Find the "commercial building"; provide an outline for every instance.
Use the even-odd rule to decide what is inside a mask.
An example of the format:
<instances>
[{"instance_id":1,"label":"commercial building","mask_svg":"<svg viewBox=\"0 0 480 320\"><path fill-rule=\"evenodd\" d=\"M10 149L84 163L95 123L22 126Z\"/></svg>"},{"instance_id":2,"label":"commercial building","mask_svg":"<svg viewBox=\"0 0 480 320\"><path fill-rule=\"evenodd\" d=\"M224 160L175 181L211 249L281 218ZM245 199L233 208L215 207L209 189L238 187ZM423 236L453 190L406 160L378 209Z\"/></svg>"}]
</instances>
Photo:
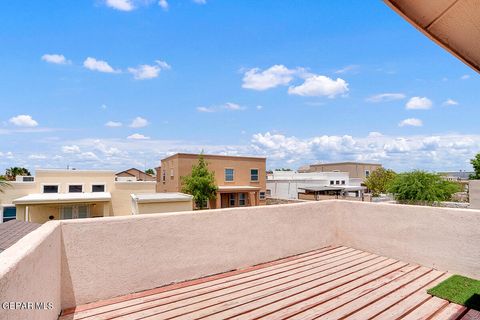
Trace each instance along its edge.
<instances>
[{"instance_id":1,"label":"commercial building","mask_svg":"<svg viewBox=\"0 0 480 320\"><path fill-rule=\"evenodd\" d=\"M15 218L19 220L40 223L52 220L115 216L128 215L153 211L148 209L155 200L151 200L148 205L142 205L140 211L135 210L131 196L155 193L155 181L116 181L115 171L103 170L66 170L36 169L36 176L17 177L17 181L11 182L9 187L4 188L4 192L0 194L0 213L2 213L2 222ZM182 205L167 204L174 211L191 210L192 204L185 206L184 197L178 201L172 197L169 202L182 202ZM167 205L164 199L159 199L155 205L155 210Z\"/></svg>"},{"instance_id":2,"label":"commercial building","mask_svg":"<svg viewBox=\"0 0 480 320\"><path fill-rule=\"evenodd\" d=\"M215 176L215 181L218 188L216 199L207 204L209 208L221 208L251 206L261 205L265 204L266 186L266 158L238 156L212 155L202 155L208 164L209 170L213 171ZM181 192L182 188L182 177L191 174L192 166L198 163L199 154L178 153L161 160L161 167L157 169L157 192Z\"/></svg>"},{"instance_id":3,"label":"commercial building","mask_svg":"<svg viewBox=\"0 0 480 320\"><path fill-rule=\"evenodd\" d=\"M382 165L375 163L353 162L339 162L335 163L327 163L313 164L300 169L299 172L347 172L351 180L352 179L360 179L362 183L370 174L377 169L382 167Z\"/></svg>"},{"instance_id":4,"label":"commercial building","mask_svg":"<svg viewBox=\"0 0 480 320\"><path fill-rule=\"evenodd\" d=\"M364 189L360 184L359 178L351 180L348 172L319 172L301 173L293 171L275 171L267 176L267 196L279 199L293 199L314 200L338 198L362 198Z\"/></svg>"}]
</instances>

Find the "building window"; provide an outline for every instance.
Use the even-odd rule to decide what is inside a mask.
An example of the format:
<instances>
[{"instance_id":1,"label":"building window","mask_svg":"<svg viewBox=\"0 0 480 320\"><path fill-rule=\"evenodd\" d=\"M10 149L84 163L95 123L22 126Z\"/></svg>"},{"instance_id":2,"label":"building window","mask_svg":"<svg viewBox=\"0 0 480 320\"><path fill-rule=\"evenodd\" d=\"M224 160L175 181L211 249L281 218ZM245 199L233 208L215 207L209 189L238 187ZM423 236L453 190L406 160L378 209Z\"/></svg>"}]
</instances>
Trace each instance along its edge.
<instances>
[{"instance_id":1,"label":"building window","mask_svg":"<svg viewBox=\"0 0 480 320\"><path fill-rule=\"evenodd\" d=\"M225 181L234 181L234 169L225 169Z\"/></svg>"},{"instance_id":2,"label":"building window","mask_svg":"<svg viewBox=\"0 0 480 320\"><path fill-rule=\"evenodd\" d=\"M336 182L336 185L339 185L340 183L340 181L338 179Z\"/></svg>"},{"instance_id":3,"label":"building window","mask_svg":"<svg viewBox=\"0 0 480 320\"><path fill-rule=\"evenodd\" d=\"M370 175L370 170L365 170L365 176L368 178Z\"/></svg>"},{"instance_id":4,"label":"building window","mask_svg":"<svg viewBox=\"0 0 480 320\"><path fill-rule=\"evenodd\" d=\"M92 192L105 192L105 185L103 184L96 184L92 185Z\"/></svg>"},{"instance_id":5,"label":"building window","mask_svg":"<svg viewBox=\"0 0 480 320\"><path fill-rule=\"evenodd\" d=\"M162 181L165 182L166 180L166 170L163 170L162 173Z\"/></svg>"},{"instance_id":6,"label":"building window","mask_svg":"<svg viewBox=\"0 0 480 320\"><path fill-rule=\"evenodd\" d=\"M259 192L259 199L261 200L265 200L266 196L266 193L264 192ZM269 191L268 189L267 192Z\"/></svg>"},{"instance_id":7,"label":"building window","mask_svg":"<svg viewBox=\"0 0 480 320\"><path fill-rule=\"evenodd\" d=\"M79 193L83 192L83 186L81 185L69 185L68 188L68 192L71 193Z\"/></svg>"},{"instance_id":8,"label":"building window","mask_svg":"<svg viewBox=\"0 0 480 320\"><path fill-rule=\"evenodd\" d=\"M229 206L233 207L234 205L235 207L235 194L231 193L233 194L229 194Z\"/></svg>"},{"instance_id":9,"label":"building window","mask_svg":"<svg viewBox=\"0 0 480 320\"><path fill-rule=\"evenodd\" d=\"M330 185L334 185L335 182L332 180L330 181Z\"/></svg>"},{"instance_id":10,"label":"building window","mask_svg":"<svg viewBox=\"0 0 480 320\"><path fill-rule=\"evenodd\" d=\"M11 220L15 220L16 218L16 208L14 207L4 207L3 210L3 222L6 222Z\"/></svg>"},{"instance_id":11,"label":"building window","mask_svg":"<svg viewBox=\"0 0 480 320\"><path fill-rule=\"evenodd\" d=\"M259 179L259 170L257 169L251 169L251 181L258 181Z\"/></svg>"},{"instance_id":12,"label":"building window","mask_svg":"<svg viewBox=\"0 0 480 320\"><path fill-rule=\"evenodd\" d=\"M342 185L345 185L346 183L345 179L344 181L343 179L341 182Z\"/></svg>"},{"instance_id":13,"label":"building window","mask_svg":"<svg viewBox=\"0 0 480 320\"><path fill-rule=\"evenodd\" d=\"M246 194L244 193L239 193L239 206L245 206L246 204Z\"/></svg>"},{"instance_id":14,"label":"building window","mask_svg":"<svg viewBox=\"0 0 480 320\"><path fill-rule=\"evenodd\" d=\"M58 193L59 186L57 185L44 185L43 188L43 193Z\"/></svg>"},{"instance_id":15,"label":"building window","mask_svg":"<svg viewBox=\"0 0 480 320\"><path fill-rule=\"evenodd\" d=\"M170 169L170 176L172 180L174 177L174 169L172 169L174 168Z\"/></svg>"}]
</instances>

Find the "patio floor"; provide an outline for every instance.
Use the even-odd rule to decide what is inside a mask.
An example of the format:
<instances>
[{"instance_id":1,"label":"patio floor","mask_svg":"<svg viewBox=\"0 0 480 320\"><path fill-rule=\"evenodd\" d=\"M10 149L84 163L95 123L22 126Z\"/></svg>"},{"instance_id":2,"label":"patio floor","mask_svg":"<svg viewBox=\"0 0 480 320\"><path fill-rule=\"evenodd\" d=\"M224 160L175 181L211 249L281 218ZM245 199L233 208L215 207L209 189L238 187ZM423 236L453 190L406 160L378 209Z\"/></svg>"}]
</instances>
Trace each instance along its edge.
<instances>
[{"instance_id":1,"label":"patio floor","mask_svg":"<svg viewBox=\"0 0 480 320\"><path fill-rule=\"evenodd\" d=\"M429 295L425 291L448 277L446 273L417 265L411 264L346 247L328 247L299 255L243 269L145 291L64 310L60 319L256 319L445 319L480 319L480 313Z\"/></svg>"}]
</instances>

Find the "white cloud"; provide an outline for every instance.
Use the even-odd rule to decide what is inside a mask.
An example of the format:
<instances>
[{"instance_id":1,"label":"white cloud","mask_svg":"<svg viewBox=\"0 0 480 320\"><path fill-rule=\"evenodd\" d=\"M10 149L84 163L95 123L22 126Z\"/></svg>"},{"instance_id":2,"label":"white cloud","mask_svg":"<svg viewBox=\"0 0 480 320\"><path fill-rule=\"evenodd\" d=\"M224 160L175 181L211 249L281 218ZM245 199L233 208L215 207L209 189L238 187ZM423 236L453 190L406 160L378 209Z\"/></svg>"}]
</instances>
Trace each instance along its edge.
<instances>
[{"instance_id":1,"label":"white cloud","mask_svg":"<svg viewBox=\"0 0 480 320\"><path fill-rule=\"evenodd\" d=\"M100 108L103 110L105 110L109 107L105 104L102 104Z\"/></svg>"},{"instance_id":2,"label":"white cloud","mask_svg":"<svg viewBox=\"0 0 480 320\"><path fill-rule=\"evenodd\" d=\"M420 97L416 96L411 98L410 99L406 104L406 109L413 110L418 110L422 109L424 110L429 109L431 108L433 104L431 100L426 97Z\"/></svg>"},{"instance_id":3,"label":"white cloud","mask_svg":"<svg viewBox=\"0 0 480 320\"><path fill-rule=\"evenodd\" d=\"M470 79L470 75L466 74L464 76L463 74L460 78L461 80L465 80Z\"/></svg>"},{"instance_id":4,"label":"white cloud","mask_svg":"<svg viewBox=\"0 0 480 320\"><path fill-rule=\"evenodd\" d=\"M247 108L244 106L242 106L238 104L230 102L227 102L223 107L224 109L232 111L239 111L244 110Z\"/></svg>"},{"instance_id":5,"label":"white cloud","mask_svg":"<svg viewBox=\"0 0 480 320\"><path fill-rule=\"evenodd\" d=\"M402 93L380 93L382 94L377 94L369 97L365 100L368 102L376 103L385 102L397 100L400 100L406 98L406 95Z\"/></svg>"},{"instance_id":6,"label":"white cloud","mask_svg":"<svg viewBox=\"0 0 480 320\"><path fill-rule=\"evenodd\" d=\"M80 153L80 147L77 145L64 145L66 146L62 146L62 152L66 154L73 154Z\"/></svg>"},{"instance_id":7,"label":"white cloud","mask_svg":"<svg viewBox=\"0 0 480 320\"><path fill-rule=\"evenodd\" d=\"M134 77L134 79L138 80L142 80L155 78L159 76L160 72L160 71L170 69L171 67L169 64L164 61L159 60L155 60L156 65L141 65L136 68L131 68L133 67L128 68L128 70Z\"/></svg>"},{"instance_id":8,"label":"white cloud","mask_svg":"<svg viewBox=\"0 0 480 320\"><path fill-rule=\"evenodd\" d=\"M207 3L207 0L193 0L194 3L198 4L203 5Z\"/></svg>"},{"instance_id":9,"label":"white cloud","mask_svg":"<svg viewBox=\"0 0 480 320\"><path fill-rule=\"evenodd\" d=\"M384 137L382 136L384 135L379 132L370 132L368 135L369 138L373 138Z\"/></svg>"},{"instance_id":10,"label":"white cloud","mask_svg":"<svg viewBox=\"0 0 480 320\"><path fill-rule=\"evenodd\" d=\"M335 71L336 74L355 73L358 71L358 70L360 66L358 65L348 65L340 69Z\"/></svg>"},{"instance_id":11,"label":"white cloud","mask_svg":"<svg viewBox=\"0 0 480 320\"><path fill-rule=\"evenodd\" d=\"M326 96L330 98L333 98L338 95L346 94L348 91L348 83L344 80L340 78L334 80L328 77L321 75L311 75L305 79L304 83L298 86L292 86L288 88L288 93L293 95L308 96Z\"/></svg>"},{"instance_id":12,"label":"white cloud","mask_svg":"<svg viewBox=\"0 0 480 320\"><path fill-rule=\"evenodd\" d=\"M454 106L459 104L458 102L452 99L448 99L442 103L442 105L447 106Z\"/></svg>"},{"instance_id":13,"label":"white cloud","mask_svg":"<svg viewBox=\"0 0 480 320\"><path fill-rule=\"evenodd\" d=\"M118 73L119 71L111 67L106 61L98 60L94 58L90 57L87 57L83 64L84 67L90 70L95 71L106 73Z\"/></svg>"},{"instance_id":14,"label":"white cloud","mask_svg":"<svg viewBox=\"0 0 480 320\"><path fill-rule=\"evenodd\" d=\"M84 152L79 155L79 158L83 160L98 161L99 159L97 155L93 152L89 152Z\"/></svg>"},{"instance_id":15,"label":"white cloud","mask_svg":"<svg viewBox=\"0 0 480 320\"><path fill-rule=\"evenodd\" d=\"M31 155L27 158L34 160L42 160L47 159L47 156L46 156L42 154L33 154Z\"/></svg>"},{"instance_id":16,"label":"white cloud","mask_svg":"<svg viewBox=\"0 0 480 320\"><path fill-rule=\"evenodd\" d=\"M257 105L256 108L258 110L262 110L264 107L261 105Z\"/></svg>"},{"instance_id":17,"label":"white cloud","mask_svg":"<svg viewBox=\"0 0 480 320\"><path fill-rule=\"evenodd\" d=\"M423 123L420 119L414 118L408 118L403 120L399 123L400 128L401 127L408 126L412 126L419 127L423 125Z\"/></svg>"},{"instance_id":18,"label":"white cloud","mask_svg":"<svg viewBox=\"0 0 480 320\"><path fill-rule=\"evenodd\" d=\"M131 11L135 9L135 8L131 0L106 0L105 2L107 6L108 6L114 9L122 11Z\"/></svg>"},{"instance_id":19,"label":"white cloud","mask_svg":"<svg viewBox=\"0 0 480 320\"><path fill-rule=\"evenodd\" d=\"M105 126L108 127L112 128L117 127L121 127L123 125L122 122L111 121L107 121L109 122L105 123Z\"/></svg>"},{"instance_id":20,"label":"white cloud","mask_svg":"<svg viewBox=\"0 0 480 320\"><path fill-rule=\"evenodd\" d=\"M9 122L15 125L15 126L24 127L34 127L38 126L38 122L35 120L29 115L19 115L9 119Z\"/></svg>"},{"instance_id":21,"label":"white cloud","mask_svg":"<svg viewBox=\"0 0 480 320\"><path fill-rule=\"evenodd\" d=\"M40 58L44 61L49 63L65 65L63 64L69 64L72 62L68 60L67 60L64 55L56 54L45 54Z\"/></svg>"},{"instance_id":22,"label":"white cloud","mask_svg":"<svg viewBox=\"0 0 480 320\"><path fill-rule=\"evenodd\" d=\"M297 71L289 69L283 65L273 65L273 66L263 71L259 68L255 68L247 70L244 74L242 87L248 89L256 90L261 91L277 87L282 85L284 86L289 84L293 80L293 76Z\"/></svg>"},{"instance_id":23,"label":"white cloud","mask_svg":"<svg viewBox=\"0 0 480 320\"><path fill-rule=\"evenodd\" d=\"M135 117L137 118L134 118L129 126L132 128L139 128L147 126L149 123L145 118L139 117Z\"/></svg>"},{"instance_id":24,"label":"white cloud","mask_svg":"<svg viewBox=\"0 0 480 320\"><path fill-rule=\"evenodd\" d=\"M133 134L128 136L127 139L138 140L147 140L151 138L143 135L144 134L135 133Z\"/></svg>"},{"instance_id":25,"label":"white cloud","mask_svg":"<svg viewBox=\"0 0 480 320\"><path fill-rule=\"evenodd\" d=\"M211 113L215 112L215 109L211 107L205 107L200 106L195 109L199 112L206 113Z\"/></svg>"},{"instance_id":26,"label":"white cloud","mask_svg":"<svg viewBox=\"0 0 480 320\"><path fill-rule=\"evenodd\" d=\"M158 3L158 4L162 9L167 10L168 10L169 6L169 5L167 1L168 0L159 0Z\"/></svg>"}]
</instances>

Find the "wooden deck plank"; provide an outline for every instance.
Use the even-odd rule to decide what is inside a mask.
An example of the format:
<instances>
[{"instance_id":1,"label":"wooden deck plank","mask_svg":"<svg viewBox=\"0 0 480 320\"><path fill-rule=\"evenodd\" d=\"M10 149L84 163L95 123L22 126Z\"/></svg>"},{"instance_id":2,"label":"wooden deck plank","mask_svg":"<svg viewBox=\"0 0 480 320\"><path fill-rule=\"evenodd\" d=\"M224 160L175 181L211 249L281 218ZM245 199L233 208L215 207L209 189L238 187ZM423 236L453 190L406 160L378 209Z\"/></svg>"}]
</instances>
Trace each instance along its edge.
<instances>
[{"instance_id":1,"label":"wooden deck plank","mask_svg":"<svg viewBox=\"0 0 480 320\"><path fill-rule=\"evenodd\" d=\"M275 276L270 278L259 278L254 281L249 281L231 285L211 288L205 291L199 290L196 294L178 295L162 299L153 300L148 302L120 308L120 305L112 312L105 313L102 317L117 317L126 314L139 311L163 306L162 310L165 309L176 309L180 303L183 307L225 296L229 294L238 293L239 296L250 291L258 291L276 287L296 280L300 280L308 276L315 278L319 278L349 268L353 266L379 257L378 256L362 252L360 255L354 255L348 256L349 260L337 261L337 259L326 260L316 266L309 266L308 268L292 270Z\"/></svg>"},{"instance_id":2,"label":"wooden deck plank","mask_svg":"<svg viewBox=\"0 0 480 320\"><path fill-rule=\"evenodd\" d=\"M296 255L253 266L219 274L173 284L139 292L91 303L66 309L62 311L62 315L66 315L81 312L85 310L94 309L99 307L145 296L167 291L187 290L197 285L205 284L209 285L214 282L221 281L225 278L231 278L237 276L241 276L248 273L265 272L278 266L281 267L305 261L305 260L314 259L324 255L328 255L336 252L345 251L353 251L354 249L342 246L328 246L319 249Z\"/></svg>"},{"instance_id":3,"label":"wooden deck plank","mask_svg":"<svg viewBox=\"0 0 480 320\"><path fill-rule=\"evenodd\" d=\"M432 297L426 301L418 307L408 314L402 317L402 319L407 320L425 320L430 318L449 304L449 302L443 299L436 297Z\"/></svg>"},{"instance_id":4,"label":"wooden deck plank","mask_svg":"<svg viewBox=\"0 0 480 320\"><path fill-rule=\"evenodd\" d=\"M340 246L320 248L303 254L233 271L144 291L64 310L59 320L76 319L121 319L125 320L138 319L234 319L239 320L262 319L268 320L287 319L423 319L453 320L457 319L480 320L480 313L467 308L427 294L426 290L447 278L448 274L429 268L414 265L346 247Z\"/></svg>"},{"instance_id":5,"label":"wooden deck plank","mask_svg":"<svg viewBox=\"0 0 480 320\"><path fill-rule=\"evenodd\" d=\"M435 314L433 319L438 320L454 320L460 318L467 310L467 308L463 306L453 303L449 303L445 308L436 314Z\"/></svg>"},{"instance_id":6,"label":"wooden deck plank","mask_svg":"<svg viewBox=\"0 0 480 320\"><path fill-rule=\"evenodd\" d=\"M273 261L276 263L268 263L219 275L216 275L200 279L198 283L194 280L162 287L133 294L122 297L112 299L82 306L77 309L75 319L81 319L99 313L116 309L118 305L123 303L134 304L155 299L161 299L170 296L182 294L190 292L195 294L198 290L215 286L219 284L225 284L242 279L249 279L253 277L267 277L277 272L278 273L311 265L336 257L340 260L352 255L364 253L362 251L344 247L324 248L313 254L305 255L297 259L292 259L298 256L290 257L282 260Z\"/></svg>"},{"instance_id":7,"label":"wooden deck plank","mask_svg":"<svg viewBox=\"0 0 480 320\"><path fill-rule=\"evenodd\" d=\"M379 264L386 259L382 257L373 256L373 259L365 260L369 257L364 258L365 261L355 263L349 268L343 268L334 272L321 272L305 277L300 277L293 281L275 286L269 286L263 290L256 288L249 289L242 292L224 295L219 297L181 308L175 305L175 309L170 308L155 308L151 310L147 310L145 314L154 315L162 313L162 316L169 317L184 315L185 313L185 318L199 317L199 314L206 315L224 310L226 305L232 307L245 304L257 299L264 297L268 297L287 290L291 290L295 288L304 288L327 283L338 278L344 277L350 273L354 272L375 264Z\"/></svg>"}]
</instances>

